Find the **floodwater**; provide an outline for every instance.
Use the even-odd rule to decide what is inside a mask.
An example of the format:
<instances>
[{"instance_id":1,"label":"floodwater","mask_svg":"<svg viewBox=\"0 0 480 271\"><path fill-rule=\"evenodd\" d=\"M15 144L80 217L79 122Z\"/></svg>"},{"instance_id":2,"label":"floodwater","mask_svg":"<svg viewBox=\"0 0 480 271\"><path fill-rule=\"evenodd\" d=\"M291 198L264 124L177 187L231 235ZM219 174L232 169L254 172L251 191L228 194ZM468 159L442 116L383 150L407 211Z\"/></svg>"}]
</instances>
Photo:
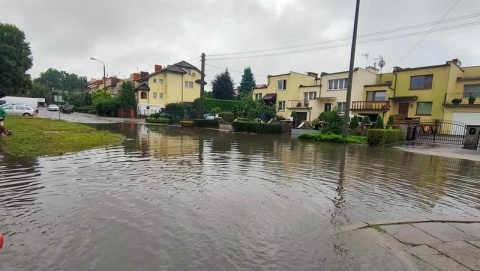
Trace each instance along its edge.
<instances>
[{"instance_id":1,"label":"floodwater","mask_svg":"<svg viewBox=\"0 0 480 271\"><path fill-rule=\"evenodd\" d=\"M341 225L375 219L415 218L436 216L455 218L480 217L480 166L479 162L414 154L394 149L306 142L291 139L287 136L228 134L216 131L127 124L99 127L122 132L128 138L122 145L55 157L21 158L0 155L0 231L5 237L4 248L0 250L0 270L333 270L351 258L336 256L348 254L348 247L342 247L334 233Z\"/></svg>"}]
</instances>

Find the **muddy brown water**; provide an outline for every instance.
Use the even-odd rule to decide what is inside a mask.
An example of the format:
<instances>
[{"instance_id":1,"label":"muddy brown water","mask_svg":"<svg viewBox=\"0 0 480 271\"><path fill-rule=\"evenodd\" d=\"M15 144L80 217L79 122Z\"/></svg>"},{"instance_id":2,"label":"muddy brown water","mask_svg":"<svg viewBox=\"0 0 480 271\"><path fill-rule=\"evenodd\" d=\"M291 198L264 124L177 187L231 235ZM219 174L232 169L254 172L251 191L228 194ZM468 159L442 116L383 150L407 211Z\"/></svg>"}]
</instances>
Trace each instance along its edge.
<instances>
[{"instance_id":1,"label":"muddy brown water","mask_svg":"<svg viewBox=\"0 0 480 271\"><path fill-rule=\"evenodd\" d=\"M227 134L216 131L126 124L98 126L123 133L128 139L121 145L55 157L23 158L0 155L0 231L5 237L4 248L0 250L0 270L312 270L335 269L346 261L356 261L350 257L338 257L348 255L348 247L340 249L334 231L342 225L374 219L439 216L455 218L480 217L480 166L477 162L407 153L399 150L351 145L347 146L291 140L288 136Z\"/></svg>"}]
</instances>

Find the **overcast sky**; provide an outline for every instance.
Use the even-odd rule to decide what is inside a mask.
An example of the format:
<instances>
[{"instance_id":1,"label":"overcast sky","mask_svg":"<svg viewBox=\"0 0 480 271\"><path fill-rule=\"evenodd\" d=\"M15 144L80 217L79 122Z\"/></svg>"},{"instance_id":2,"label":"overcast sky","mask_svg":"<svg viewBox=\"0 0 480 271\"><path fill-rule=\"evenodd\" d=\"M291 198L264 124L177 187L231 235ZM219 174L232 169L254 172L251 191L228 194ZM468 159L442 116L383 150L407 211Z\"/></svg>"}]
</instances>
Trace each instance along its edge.
<instances>
[{"instance_id":1,"label":"overcast sky","mask_svg":"<svg viewBox=\"0 0 480 271\"><path fill-rule=\"evenodd\" d=\"M294 71L332 72L348 70L350 52L349 39L326 43L318 43L350 37L353 27L355 0L139 0L84 0L80 1L60 0L0 0L0 22L14 24L24 32L31 47L34 60L30 73L34 78L50 67L91 78L102 78L102 64L89 59L94 57L106 62L107 75L116 75L123 78L136 71L153 71L154 64L166 65L185 60L200 68L199 56L203 52L207 54L206 74L209 88L211 79L223 70L208 65L224 68L228 67L236 83L240 83L242 70L248 65L252 68L257 84L266 83L266 76ZM355 63L355 67L365 67L366 59L362 54L369 53L368 65L373 65L374 59L382 55L386 63L383 72L391 72L393 66L408 67L441 64L454 58L459 58L464 66L480 65L480 24L466 27L459 27L466 24L480 22L480 0L461 0L444 18L448 23L437 24L435 29L454 28L446 31L432 32L407 55L407 53L425 36L410 34L430 30L433 25L360 38L362 35L439 21L459 0L362 0L359 21L359 37ZM227 57L214 55L276 48L291 47L287 50L258 52L257 55L298 51L294 53L256 57L245 55L229 55L228 57L247 57L234 59L213 60ZM297 45L317 43L315 46L299 47ZM400 35L408 36L395 39L385 38ZM376 42L359 43L372 40L381 40Z\"/></svg>"}]
</instances>

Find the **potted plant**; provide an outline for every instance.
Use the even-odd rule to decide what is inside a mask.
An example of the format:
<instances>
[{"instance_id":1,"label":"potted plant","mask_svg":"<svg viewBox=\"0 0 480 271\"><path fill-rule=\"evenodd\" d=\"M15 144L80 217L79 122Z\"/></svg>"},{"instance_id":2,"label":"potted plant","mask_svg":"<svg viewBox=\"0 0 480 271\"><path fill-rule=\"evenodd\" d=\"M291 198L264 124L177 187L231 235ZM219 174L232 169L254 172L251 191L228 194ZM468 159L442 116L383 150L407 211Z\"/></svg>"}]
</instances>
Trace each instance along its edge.
<instances>
[{"instance_id":1,"label":"potted plant","mask_svg":"<svg viewBox=\"0 0 480 271\"><path fill-rule=\"evenodd\" d=\"M473 105L475 103L476 97L473 95L471 93L468 99L468 101L469 105Z\"/></svg>"},{"instance_id":2,"label":"potted plant","mask_svg":"<svg viewBox=\"0 0 480 271\"><path fill-rule=\"evenodd\" d=\"M456 98L452 100L452 103L455 105L459 105L462 101L462 99L458 98Z\"/></svg>"}]
</instances>

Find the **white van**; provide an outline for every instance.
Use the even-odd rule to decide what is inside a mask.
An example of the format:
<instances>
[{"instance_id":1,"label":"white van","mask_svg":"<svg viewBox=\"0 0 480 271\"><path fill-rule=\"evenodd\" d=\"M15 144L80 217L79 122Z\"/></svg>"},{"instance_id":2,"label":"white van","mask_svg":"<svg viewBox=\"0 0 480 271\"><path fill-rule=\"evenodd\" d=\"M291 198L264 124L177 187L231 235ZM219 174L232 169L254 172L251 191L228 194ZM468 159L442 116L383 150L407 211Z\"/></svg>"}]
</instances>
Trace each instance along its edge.
<instances>
[{"instance_id":1,"label":"white van","mask_svg":"<svg viewBox=\"0 0 480 271\"><path fill-rule=\"evenodd\" d=\"M3 104L25 104L34 109L35 110L37 109L38 105L38 99L36 98L21 97L11 96L6 96L1 98L0 99L0 105Z\"/></svg>"},{"instance_id":2,"label":"white van","mask_svg":"<svg viewBox=\"0 0 480 271\"><path fill-rule=\"evenodd\" d=\"M137 115L140 116L148 116L154 113L158 113L163 109L161 108L166 108L163 106L148 104L138 104L137 107Z\"/></svg>"}]
</instances>

